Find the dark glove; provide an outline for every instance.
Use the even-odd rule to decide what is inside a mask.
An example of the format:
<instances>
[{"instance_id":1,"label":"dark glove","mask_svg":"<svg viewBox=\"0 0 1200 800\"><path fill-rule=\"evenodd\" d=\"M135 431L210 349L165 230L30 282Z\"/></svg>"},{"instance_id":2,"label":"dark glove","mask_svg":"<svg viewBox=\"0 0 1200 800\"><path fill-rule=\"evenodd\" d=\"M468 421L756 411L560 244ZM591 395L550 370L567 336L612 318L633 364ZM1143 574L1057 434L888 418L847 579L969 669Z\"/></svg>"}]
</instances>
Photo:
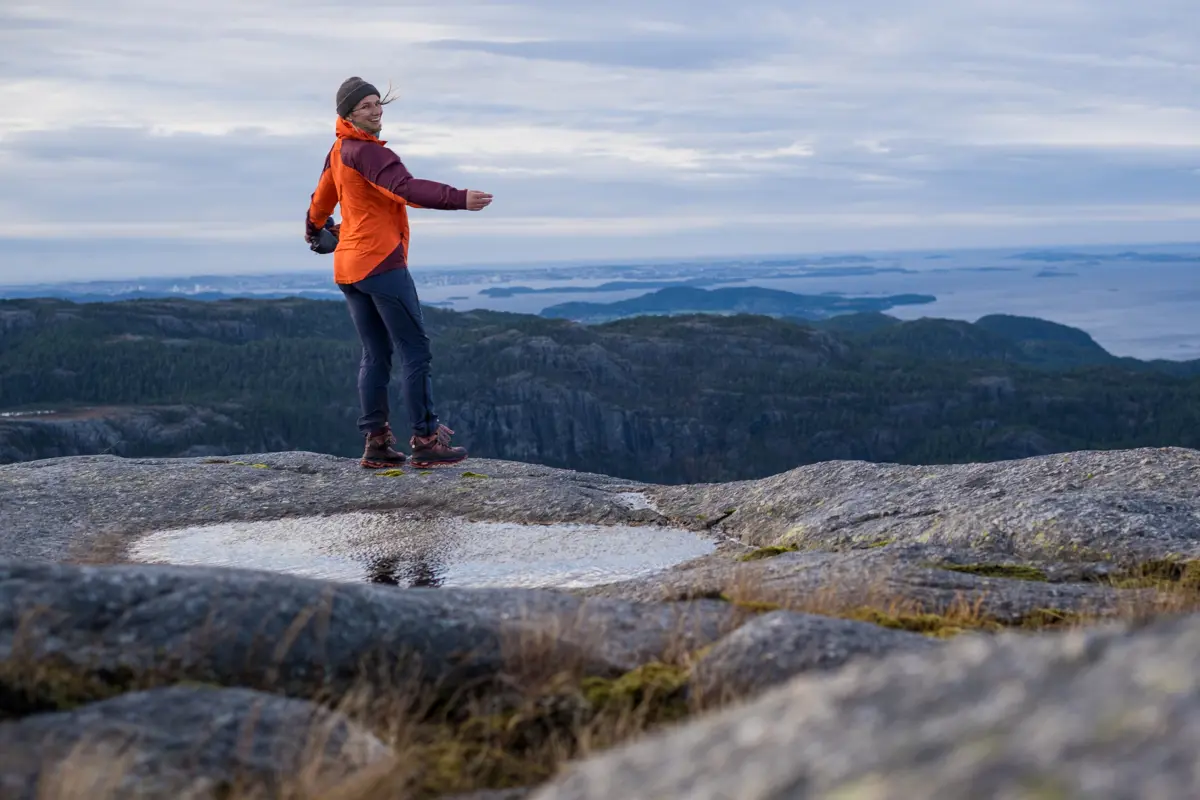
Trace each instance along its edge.
<instances>
[{"instance_id":1,"label":"dark glove","mask_svg":"<svg viewBox=\"0 0 1200 800\"><path fill-rule=\"evenodd\" d=\"M332 217L328 217L323 228L307 238L310 248L314 252L320 254L326 254L334 252L339 242L339 239L334 222Z\"/></svg>"}]
</instances>

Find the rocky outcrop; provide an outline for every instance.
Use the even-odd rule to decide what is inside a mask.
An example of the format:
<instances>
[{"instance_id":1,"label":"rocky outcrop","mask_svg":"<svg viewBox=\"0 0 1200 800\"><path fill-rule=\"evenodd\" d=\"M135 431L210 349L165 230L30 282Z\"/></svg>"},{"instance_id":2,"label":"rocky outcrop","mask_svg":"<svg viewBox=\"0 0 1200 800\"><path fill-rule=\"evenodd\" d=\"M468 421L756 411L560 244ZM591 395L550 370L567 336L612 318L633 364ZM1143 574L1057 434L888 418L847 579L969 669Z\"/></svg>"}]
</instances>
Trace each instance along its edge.
<instances>
[{"instance_id":1,"label":"rocky outcrop","mask_svg":"<svg viewBox=\"0 0 1200 800\"><path fill-rule=\"evenodd\" d=\"M236 796L319 796L369 768L386 769L396 759L391 748L341 715L306 702L248 690L176 686L127 694L70 711L34 715L15 722L0 723L0 796L14 800L67 797L178 798L196 800L229 796L236 786Z\"/></svg>"},{"instance_id":2,"label":"rocky outcrop","mask_svg":"<svg viewBox=\"0 0 1200 800\"><path fill-rule=\"evenodd\" d=\"M390 482L359 468L353 460L310 453L249 454L218 459L127 459L97 456L0 465L0 555L60 559L97 534L122 537L190 525L369 509L404 509L420 517L464 516L498 521L675 524L738 542L746 551L767 544L823 551L902 545L925 545L982 554L988 559L1104 562L1200 554L1200 500L1193 489L1200 480L1200 452L1177 448L1085 452L983 464L919 466L832 462L806 466L762 480L707 485L661 486L519 463L474 459L463 468L489 478L463 481L460 470L409 475Z\"/></svg>"},{"instance_id":3,"label":"rocky outcrop","mask_svg":"<svg viewBox=\"0 0 1200 800\"><path fill-rule=\"evenodd\" d=\"M126 459L110 456L88 456L0 466L0 556L57 560L78 555L94 545L128 542L143 533L203 524L376 509L402 509L419 519L458 516L513 522L661 523L665 518L641 504L635 508L622 494L640 487L628 481L525 464L474 459L460 470L441 470L423 475L412 469L394 480L360 468L355 460L312 453L268 453L213 459ZM488 476L484 479L463 480L462 471Z\"/></svg>"},{"instance_id":4,"label":"rocky outcrop","mask_svg":"<svg viewBox=\"0 0 1200 800\"><path fill-rule=\"evenodd\" d=\"M704 707L717 706L753 695L802 673L835 669L860 656L876 657L895 651L928 649L937 646L936 640L914 633L882 629L875 624L777 610L751 620L713 646L692 668L691 689L698 704Z\"/></svg>"},{"instance_id":5,"label":"rocky outcrop","mask_svg":"<svg viewBox=\"0 0 1200 800\"><path fill-rule=\"evenodd\" d=\"M991 558L991 553L920 546L892 545L844 552L751 550L752 560L743 562L716 557L644 578L584 589L590 595L645 601L717 597L764 607L792 607L823 612L842 612L865 606L942 615L965 613L1006 625L1016 625L1041 610L1053 609L1059 613L1100 617L1118 614L1144 599L1145 589L1116 589L1108 579L1115 567L1102 563L1074 563L1071 570L1065 565Z\"/></svg>"},{"instance_id":6,"label":"rocky outcrop","mask_svg":"<svg viewBox=\"0 0 1200 800\"><path fill-rule=\"evenodd\" d=\"M713 601L651 606L601 599L583 599L559 592L498 590L395 590L389 587L339 584L255 571L145 566L83 566L0 562L0 697L7 696L11 714L100 699L124 691L185 681L258 689L300 698L343 697L355 690L385 695L399 684L410 685L425 703L460 701L549 664L585 675L615 677L640 665L700 649L736 627L744 617L733 605Z\"/></svg>"},{"instance_id":7,"label":"rocky outcrop","mask_svg":"<svg viewBox=\"0 0 1200 800\"><path fill-rule=\"evenodd\" d=\"M1190 617L1133 631L1123 629L1036 636L974 637L931 650L852 664L833 674L800 678L754 701L586 762L533 796L534 800L725 800L796 800L834 797L903 800L914 798L1179 798L1200 796L1200 775L1194 768L1200 730L1195 721L1200 695L1200 619Z\"/></svg>"},{"instance_id":8,"label":"rocky outcrop","mask_svg":"<svg viewBox=\"0 0 1200 800\"><path fill-rule=\"evenodd\" d=\"M160 689L257 692L298 703L278 719L353 697L387 697L388 713L361 720L364 753L395 719L397 695L415 732L396 753L403 779L422 798L542 784L566 758L588 757L534 793L538 800L855 797L1191 797L1200 792L1191 763L1200 738L1190 703L1199 697L1200 617L1200 453L1181 448L1079 453L1000 463L911 467L830 461L757 481L689 486L654 485L509 462L476 460L450 470L371 473L349 460L308 453L264 453L217 459L57 459L0 467L0 716L0 737L42 728L107 731L121 706ZM375 510L440 521L621 524L652 538L661 527L683 528L719 544L712 554L647 577L572 590L434 589L320 580L251 570L121 563L81 565L71 560L122 561L142 535L196 525ZM171 767L176 725L138 740L167 750L163 768L221 779L241 763L214 744L210 764ZM23 791L34 772L16 755L0 776ZM366 762L333 758L337 768L352 771Z\"/></svg>"},{"instance_id":9,"label":"rocky outcrop","mask_svg":"<svg viewBox=\"0 0 1200 800\"><path fill-rule=\"evenodd\" d=\"M1200 500L1192 489L1200 480L1200 453L1194 450L1165 448L1079 452L1010 461L958 465L908 466L854 462L832 462L805 466L767 479L726 484L656 488L648 493L666 516L719 521L722 529L751 545L786 544L821 550L888 544L929 544L1025 558L1098 561L1124 557L1160 557L1169 553L1185 556L1200 553Z\"/></svg>"}]
</instances>

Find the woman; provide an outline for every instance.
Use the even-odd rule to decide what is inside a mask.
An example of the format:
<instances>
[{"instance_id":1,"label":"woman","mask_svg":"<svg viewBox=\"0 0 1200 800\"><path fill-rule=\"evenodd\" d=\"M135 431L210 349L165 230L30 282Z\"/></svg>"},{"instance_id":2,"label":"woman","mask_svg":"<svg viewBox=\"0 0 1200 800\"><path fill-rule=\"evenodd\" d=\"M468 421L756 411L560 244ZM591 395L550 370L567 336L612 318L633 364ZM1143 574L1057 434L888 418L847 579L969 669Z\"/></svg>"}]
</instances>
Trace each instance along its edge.
<instances>
[{"instance_id":1,"label":"woman","mask_svg":"<svg viewBox=\"0 0 1200 800\"><path fill-rule=\"evenodd\" d=\"M466 449L450 445L451 430L440 423L432 403L430 344L415 286L407 267L409 236L407 207L479 211L491 204L492 195L412 177L397 155L379 139L383 107L387 102L375 87L358 77L346 79L336 94L336 140L327 157L306 217L306 239L315 251L328 252L321 244L323 228L337 237L334 252L334 278L345 296L363 348L358 383L362 414L357 424L367 443L360 464L367 468L390 468L405 463L406 457L391 446L397 443L389 425L389 385L393 350L398 348L402 360L405 399L412 428L411 463L420 469L462 462L467 456ZM342 224L333 226L330 216L340 202Z\"/></svg>"}]
</instances>

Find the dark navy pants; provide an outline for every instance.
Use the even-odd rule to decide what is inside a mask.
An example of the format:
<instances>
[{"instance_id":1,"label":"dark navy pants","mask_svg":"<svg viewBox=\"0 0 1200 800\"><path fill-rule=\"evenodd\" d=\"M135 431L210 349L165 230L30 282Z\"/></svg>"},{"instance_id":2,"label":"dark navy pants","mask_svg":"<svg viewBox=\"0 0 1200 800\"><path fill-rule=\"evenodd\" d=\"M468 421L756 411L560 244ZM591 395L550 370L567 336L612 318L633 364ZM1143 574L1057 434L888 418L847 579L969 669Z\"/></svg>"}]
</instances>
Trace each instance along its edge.
<instances>
[{"instance_id":1,"label":"dark navy pants","mask_svg":"<svg viewBox=\"0 0 1200 800\"><path fill-rule=\"evenodd\" d=\"M358 383L362 414L357 425L364 434L377 432L389 419L389 388L393 351L399 351L403 370L403 393L414 436L427 436L436 432L439 422L433 407L431 373L431 351L414 282L407 267L390 270L351 284L340 284L363 347Z\"/></svg>"}]
</instances>

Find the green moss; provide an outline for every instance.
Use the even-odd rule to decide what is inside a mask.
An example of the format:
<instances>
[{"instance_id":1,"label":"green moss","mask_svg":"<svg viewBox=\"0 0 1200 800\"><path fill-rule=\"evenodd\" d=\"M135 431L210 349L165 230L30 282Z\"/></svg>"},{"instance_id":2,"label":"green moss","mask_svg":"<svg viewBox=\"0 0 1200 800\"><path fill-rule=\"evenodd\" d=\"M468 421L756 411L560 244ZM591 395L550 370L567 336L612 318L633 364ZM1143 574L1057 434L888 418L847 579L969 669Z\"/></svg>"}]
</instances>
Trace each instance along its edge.
<instances>
[{"instance_id":1,"label":"green moss","mask_svg":"<svg viewBox=\"0 0 1200 800\"><path fill-rule=\"evenodd\" d=\"M466 478L483 479L489 477L488 475L469 471L466 471L462 473L461 477Z\"/></svg>"},{"instance_id":2,"label":"green moss","mask_svg":"<svg viewBox=\"0 0 1200 800\"><path fill-rule=\"evenodd\" d=\"M1045 608L1036 609L1013 621L1001 621L987 615L971 616L952 615L948 616L931 613L894 614L867 607L861 607L845 615L849 618L872 623L888 628L918 633L937 638L950 638L969 631L996 633L1008 629L1041 630L1074 626L1085 621L1084 617L1074 612L1059 609Z\"/></svg>"},{"instance_id":3,"label":"green moss","mask_svg":"<svg viewBox=\"0 0 1200 800\"><path fill-rule=\"evenodd\" d=\"M781 610L785 607L777 603L762 601L739 600L721 592L715 599L720 599L742 609L755 613L768 613L774 611Z\"/></svg>"},{"instance_id":4,"label":"green moss","mask_svg":"<svg viewBox=\"0 0 1200 800\"><path fill-rule=\"evenodd\" d=\"M28 661L18 656L0 663L0 716L23 716L35 713L71 710L85 704L111 698L129 691L150 688L172 682L153 676L136 676L128 669L105 670L95 674L71 665L51 660Z\"/></svg>"},{"instance_id":5,"label":"green moss","mask_svg":"<svg viewBox=\"0 0 1200 800\"><path fill-rule=\"evenodd\" d=\"M786 545L771 545L759 548L740 557L738 561L747 562L770 558L781 555L785 553L798 551L798 546L794 544Z\"/></svg>"},{"instance_id":6,"label":"green moss","mask_svg":"<svg viewBox=\"0 0 1200 800\"><path fill-rule=\"evenodd\" d=\"M889 614L877 609L863 607L852 611L847 616L852 619L876 624L887 628L918 633L936 638L950 638L972 629L978 629L982 626L967 623L961 620L954 620L940 615L924 613L916 614Z\"/></svg>"},{"instance_id":7,"label":"green moss","mask_svg":"<svg viewBox=\"0 0 1200 800\"><path fill-rule=\"evenodd\" d=\"M984 563L972 564L957 564L939 563L931 565L941 569L985 577L1003 578L1017 580L1041 582L1047 582L1048 578L1045 572L1035 567L1023 565L1015 565Z\"/></svg>"},{"instance_id":8,"label":"green moss","mask_svg":"<svg viewBox=\"0 0 1200 800\"><path fill-rule=\"evenodd\" d=\"M894 538L884 538L867 544L868 549L872 549L886 547L895 542Z\"/></svg>"},{"instance_id":9,"label":"green moss","mask_svg":"<svg viewBox=\"0 0 1200 800\"><path fill-rule=\"evenodd\" d=\"M1066 786L1055 776L1030 776L1022 780L1021 800L1067 800L1071 795Z\"/></svg>"},{"instance_id":10,"label":"green moss","mask_svg":"<svg viewBox=\"0 0 1200 800\"><path fill-rule=\"evenodd\" d=\"M652 661L614 679L607 679L594 677L584 679L581 686L582 692L592 709L601 713L627 713L637 710L647 713L650 719L656 722L665 722L680 719L688 713L685 689L688 679L688 671L684 668Z\"/></svg>"},{"instance_id":11,"label":"green moss","mask_svg":"<svg viewBox=\"0 0 1200 800\"><path fill-rule=\"evenodd\" d=\"M390 478L403 476L407 473L400 469L386 469L388 470L379 471L375 473L377 476Z\"/></svg>"},{"instance_id":12,"label":"green moss","mask_svg":"<svg viewBox=\"0 0 1200 800\"><path fill-rule=\"evenodd\" d=\"M261 463L250 465L256 469L270 469L269 465Z\"/></svg>"}]
</instances>

